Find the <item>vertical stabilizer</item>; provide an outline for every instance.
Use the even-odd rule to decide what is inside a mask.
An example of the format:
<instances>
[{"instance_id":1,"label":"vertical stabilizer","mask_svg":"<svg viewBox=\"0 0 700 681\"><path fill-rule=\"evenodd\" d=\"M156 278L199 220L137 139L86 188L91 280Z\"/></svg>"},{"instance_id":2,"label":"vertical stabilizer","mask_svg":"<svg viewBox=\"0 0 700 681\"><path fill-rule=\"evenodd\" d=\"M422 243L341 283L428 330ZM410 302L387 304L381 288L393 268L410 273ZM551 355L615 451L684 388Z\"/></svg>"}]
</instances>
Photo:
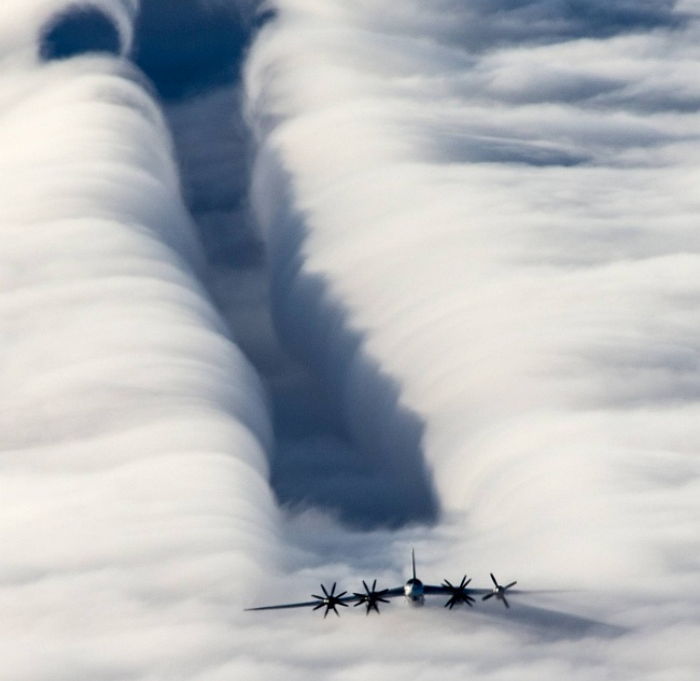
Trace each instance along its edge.
<instances>
[{"instance_id":1,"label":"vertical stabilizer","mask_svg":"<svg viewBox=\"0 0 700 681\"><path fill-rule=\"evenodd\" d=\"M415 556L415 552L413 548L412 549L412 578L416 580L416 573Z\"/></svg>"}]
</instances>

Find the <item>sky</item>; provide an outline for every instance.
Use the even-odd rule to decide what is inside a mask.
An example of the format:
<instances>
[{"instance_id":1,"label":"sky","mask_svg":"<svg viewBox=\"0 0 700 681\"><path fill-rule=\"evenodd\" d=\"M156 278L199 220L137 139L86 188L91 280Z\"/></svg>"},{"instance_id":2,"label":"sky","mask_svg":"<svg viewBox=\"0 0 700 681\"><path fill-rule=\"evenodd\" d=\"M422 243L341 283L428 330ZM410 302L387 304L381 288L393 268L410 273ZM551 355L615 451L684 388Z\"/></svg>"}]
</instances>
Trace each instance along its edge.
<instances>
[{"instance_id":1,"label":"sky","mask_svg":"<svg viewBox=\"0 0 700 681\"><path fill-rule=\"evenodd\" d=\"M697 675L699 544L700 344L694 312L700 294L696 229L698 8L694 1L435 0L269 0L199 0L184 5L174 0L6 0L0 12L0 206L0 344L0 488L2 492L0 586L1 678L23 681L87 678L147 681L445 679L691 680ZM493 601L446 613L439 601L416 611L397 601L372 618L355 611L325 620L313 612L246 613L243 607L304 599L334 581L352 591L366 578L394 587L407 578L412 545L425 582L456 581L466 572L484 587L490 572L521 587L556 591L520 597L509 612Z\"/></svg>"}]
</instances>

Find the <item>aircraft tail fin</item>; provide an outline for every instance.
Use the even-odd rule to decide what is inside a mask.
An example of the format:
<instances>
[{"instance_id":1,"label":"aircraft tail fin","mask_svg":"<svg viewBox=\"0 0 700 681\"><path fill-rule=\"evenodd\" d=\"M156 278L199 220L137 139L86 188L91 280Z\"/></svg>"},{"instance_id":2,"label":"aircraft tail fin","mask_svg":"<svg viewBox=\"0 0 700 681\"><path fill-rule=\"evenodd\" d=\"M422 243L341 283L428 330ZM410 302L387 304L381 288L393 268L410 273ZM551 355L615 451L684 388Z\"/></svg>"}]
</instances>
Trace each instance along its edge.
<instances>
[{"instance_id":1,"label":"aircraft tail fin","mask_svg":"<svg viewBox=\"0 0 700 681\"><path fill-rule=\"evenodd\" d=\"M416 574L415 555L415 551L412 547L412 575L413 579L416 579Z\"/></svg>"}]
</instances>

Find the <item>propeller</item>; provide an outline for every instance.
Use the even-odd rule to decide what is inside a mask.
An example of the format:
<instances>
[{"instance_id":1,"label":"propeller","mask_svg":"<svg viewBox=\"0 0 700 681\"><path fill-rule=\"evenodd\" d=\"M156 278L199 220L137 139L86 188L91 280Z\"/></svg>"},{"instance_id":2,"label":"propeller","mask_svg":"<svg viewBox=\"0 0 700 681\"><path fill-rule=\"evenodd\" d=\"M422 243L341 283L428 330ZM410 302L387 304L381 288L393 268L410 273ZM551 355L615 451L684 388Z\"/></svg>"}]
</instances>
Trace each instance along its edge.
<instances>
[{"instance_id":1,"label":"propeller","mask_svg":"<svg viewBox=\"0 0 700 681\"><path fill-rule=\"evenodd\" d=\"M467 580L467 575L465 574L459 585L454 585L446 579L444 580L442 585L451 595L444 607L451 609L456 605L464 603L472 607L475 599L470 596L466 591L466 586L471 582L471 578Z\"/></svg>"},{"instance_id":2,"label":"propeller","mask_svg":"<svg viewBox=\"0 0 700 681\"><path fill-rule=\"evenodd\" d=\"M490 573L491 580L494 584L494 588L492 592L482 597L482 600L487 600L494 596L499 600L503 601L506 608L511 608L506 598L506 591L515 585L518 582L514 581L504 586L500 585L494 575Z\"/></svg>"},{"instance_id":3,"label":"propeller","mask_svg":"<svg viewBox=\"0 0 700 681\"><path fill-rule=\"evenodd\" d=\"M335 595L336 583L334 583L329 593L322 583L321 586L324 596L312 594L312 597L320 601L313 608L314 611L322 607L325 607L324 617L325 619L331 610L334 611L337 616L340 616L336 606L348 607L346 603L342 601L342 597L348 592L345 591Z\"/></svg>"},{"instance_id":4,"label":"propeller","mask_svg":"<svg viewBox=\"0 0 700 681\"><path fill-rule=\"evenodd\" d=\"M389 603L389 600L382 597L388 592L388 588L378 591L376 589L377 580L375 579L370 590L365 580L362 581L365 590L365 594L354 592L355 597L359 600L353 605L356 607L362 604L366 604L366 614L369 615L370 611L374 610L379 614L378 602Z\"/></svg>"}]
</instances>

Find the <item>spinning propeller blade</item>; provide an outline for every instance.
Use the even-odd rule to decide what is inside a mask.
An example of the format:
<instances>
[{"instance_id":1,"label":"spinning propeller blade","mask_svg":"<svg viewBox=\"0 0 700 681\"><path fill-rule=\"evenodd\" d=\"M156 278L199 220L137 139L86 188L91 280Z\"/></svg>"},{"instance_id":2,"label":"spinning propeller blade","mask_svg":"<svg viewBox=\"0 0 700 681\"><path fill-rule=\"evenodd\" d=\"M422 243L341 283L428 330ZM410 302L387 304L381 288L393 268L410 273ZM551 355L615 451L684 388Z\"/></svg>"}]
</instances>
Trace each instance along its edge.
<instances>
[{"instance_id":1,"label":"spinning propeller blade","mask_svg":"<svg viewBox=\"0 0 700 681\"><path fill-rule=\"evenodd\" d=\"M369 615L370 611L374 609L379 615L380 611L377 603L389 603L389 600L383 597L388 591L388 589L384 589L377 592L376 587L377 581L376 578L373 582L371 589L363 579L362 583L365 591L365 593L360 593L354 592L354 596L358 599L354 606L355 607L364 604L366 605L366 614Z\"/></svg>"},{"instance_id":2,"label":"spinning propeller blade","mask_svg":"<svg viewBox=\"0 0 700 681\"><path fill-rule=\"evenodd\" d=\"M500 585L493 573L489 573L494 586L494 588L492 592L483 596L481 600L485 601L495 596L499 600L501 600L506 608L511 608L506 597L506 591L518 583L514 581L504 586Z\"/></svg>"},{"instance_id":3,"label":"spinning propeller blade","mask_svg":"<svg viewBox=\"0 0 700 681\"><path fill-rule=\"evenodd\" d=\"M319 601L313 608L314 611L319 609L325 606L324 617L324 620L331 610L339 617L337 606L347 607L347 604L342 599L348 591L344 591L336 595L335 591L337 583L333 583L330 593L322 583L321 588L324 596L313 594L311 596Z\"/></svg>"},{"instance_id":4,"label":"spinning propeller blade","mask_svg":"<svg viewBox=\"0 0 700 681\"><path fill-rule=\"evenodd\" d=\"M460 582L458 586L453 585L449 580L445 579L442 585L444 589L450 593L450 597L443 607L445 607L451 610L454 606L465 602L469 607L473 607L474 599L466 592L466 586L471 582L471 578L467 580L467 575L465 574Z\"/></svg>"}]
</instances>

